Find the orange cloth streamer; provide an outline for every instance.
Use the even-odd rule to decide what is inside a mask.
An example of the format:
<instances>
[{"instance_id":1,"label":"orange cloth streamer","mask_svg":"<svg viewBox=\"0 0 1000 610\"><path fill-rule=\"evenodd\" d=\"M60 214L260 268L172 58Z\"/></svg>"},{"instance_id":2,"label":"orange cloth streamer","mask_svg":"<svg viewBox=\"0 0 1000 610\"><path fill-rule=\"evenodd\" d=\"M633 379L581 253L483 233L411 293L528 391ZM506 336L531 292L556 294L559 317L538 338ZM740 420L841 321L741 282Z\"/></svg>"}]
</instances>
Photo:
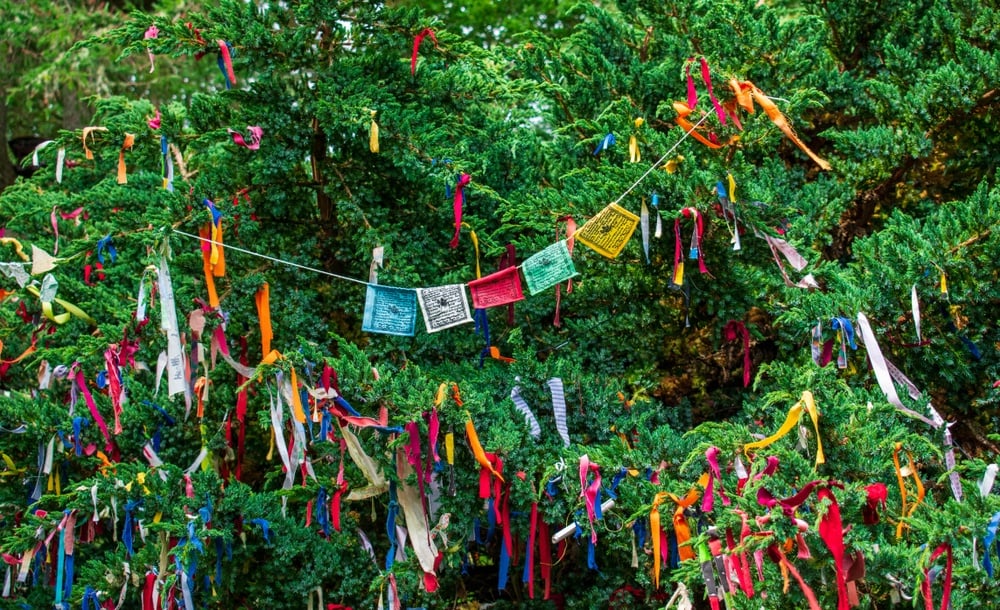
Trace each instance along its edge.
<instances>
[{"instance_id":1,"label":"orange cloth streamer","mask_svg":"<svg viewBox=\"0 0 1000 610\"><path fill-rule=\"evenodd\" d=\"M214 308L220 308L220 303L213 277L213 266L211 262L211 254L209 249L202 248L203 262L203 267L210 306ZM199 235L203 238L210 239L211 233L210 225L202 227L199 231Z\"/></svg>"},{"instance_id":2,"label":"orange cloth streamer","mask_svg":"<svg viewBox=\"0 0 1000 610\"><path fill-rule=\"evenodd\" d=\"M655 494L650 515L650 527L653 552L653 579L654 589L659 589L661 562L661 534L659 505L666 500L668 496L667 492L659 492Z\"/></svg>"},{"instance_id":3,"label":"orange cloth streamer","mask_svg":"<svg viewBox=\"0 0 1000 610\"><path fill-rule=\"evenodd\" d=\"M694 504L699 500L701 493L698 489L707 487L709 479L708 473L704 473L697 482L682 499L672 494L667 494L677 505L673 515L673 524L678 547L678 556L680 561L695 559L695 552L691 545L687 544L691 538L691 531L683 511Z\"/></svg>"},{"instance_id":4,"label":"orange cloth streamer","mask_svg":"<svg viewBox=\"0 0 1000 610\"><path fill-rule=\"evenodd\" d=\"M481 445L470 415L467 413L467 420L465 426L466 432L470 446L476 459L480 466L487 469L501 482L505 482L502 476L496 470L486 456L484 450Z\"/></svg>"},{"instance_id":5,"label":"orange cloth streamer","mask_svg":"<svg viewBox=\"0 0 1000 610\"><path fill-rule=\"evenodd\" d=\"M126 165L124 155L126 149L131 149L134 144L135 134L126 133L119 155L117 177L117 184L127 184L127 176Z\"/></svg>"},{"instance_id":6,"label":"orange cloth streamer","mask_svg":"<svg viewBox=\"0 0 1000 610\"><path fill-rule=\"evenodd\" d=\"M262 353L266 358L271 352L271 342L273 337L269 304L269 285L265 282L255 294L255 301L258 312L262 346Z\"/></svg>"},{"instance_id":7,"label":"orange cloth streamer","mask_svg":"<svg viewBox=\"0 0 1000 610\"><path fill-rule=\"evenodd\" d=\"M722 145L713 142L699 133L694 125L687 118L693 112L686 102L677 101L673 103L673 107L677 115L675 122L695 139L710 148L717 149L722 148Z\"/></svg>"},{"instance_id":8,"label":"orange cloth streamer","mask_svg":"<svg viewBox=\"0 0 1000 610\"><path fill-rule=\"evenodd\" d=\"M829 163L814 153L798 138L787 119L770 98L769 98L750 81L739 81L733 78L728 84L735 94L738 105L749 113L754 113L754 100L760 106L768 117L782 132L817 164L821 169L829 171L831 167Z\"/></svg>"}]
</instances>

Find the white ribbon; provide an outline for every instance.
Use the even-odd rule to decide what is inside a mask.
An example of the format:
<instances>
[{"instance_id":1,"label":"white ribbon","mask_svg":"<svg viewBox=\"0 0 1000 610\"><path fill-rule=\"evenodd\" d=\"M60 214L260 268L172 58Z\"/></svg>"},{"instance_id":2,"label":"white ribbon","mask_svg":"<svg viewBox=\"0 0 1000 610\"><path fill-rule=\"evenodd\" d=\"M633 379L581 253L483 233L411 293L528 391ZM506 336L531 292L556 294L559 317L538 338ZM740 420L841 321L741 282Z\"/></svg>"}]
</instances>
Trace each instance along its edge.
<instances>
[{"instance_id":1,"label":"white ribbon","mask_svg":"<svg viewBox=\"0 0 1000 610\"><path fill-rule=\"evenodd\" d=\"M554 377L548 380L548 384L552 395L553 408L556 427L565 447L570 446L570 441L566 417L566 406L562 379Z\"/></svg>"},{"instance_id":2,"label":"white ribbon","mask_svg":"<svg viewBox=\"0 0 1000 610\"><path fill-rule=\"evenodd\" d=\"M540 439L541 429L538 421L525 400L521 394L521 389L519 385L514 385L511 391L510 397L518 411L523 415L529 426L531 436L536 440ZM515 377L515 384L520 383L520 377Z\"/></svg>"},{"instance_id":3,"label":"white ribbon","mask_svg":"<svg viewBox=\"0 0 1000 610\"><path fill-rule=\"evenodd\" d=\"M921 319L916 284L913 284L911 292L911 305L915 328L916 332L917 342L922 343L921 330Z\"/></svg>"},{"instance_id":4,"label":"white ribbon","mask_svg":"<svg viewBox=\"0 0 1000 610\"><path fill-rule=\"evenodd\" d=\"M1000 468L996 463L988 465L982 479L979 484L979 488L982 498L988 496L992 491L997 473Z\"/></svg>"},{"instance_id":5,"label":"white ribbon","mask_svg":"<svg viewBox=\"0 0 1000 610\"><path fill-rule=\"evenodd\" d=\"M180 393L187 393L187 385L184 374L184 357L182 351L173 289L166 257L161 257L157 276L161 302L161 328L167 335L167 359L166 368L168 375L168 395L173 396Z\"/></svg>"}]
</instances>

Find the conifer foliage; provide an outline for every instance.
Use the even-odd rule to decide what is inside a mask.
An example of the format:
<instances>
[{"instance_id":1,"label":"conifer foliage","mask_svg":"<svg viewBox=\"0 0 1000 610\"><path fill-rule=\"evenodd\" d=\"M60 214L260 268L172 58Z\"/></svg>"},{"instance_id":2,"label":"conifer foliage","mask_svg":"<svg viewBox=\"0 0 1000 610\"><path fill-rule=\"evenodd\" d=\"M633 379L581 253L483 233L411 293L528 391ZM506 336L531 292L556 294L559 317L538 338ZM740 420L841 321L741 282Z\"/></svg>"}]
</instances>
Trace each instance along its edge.
<instances>
[{"instance_id":1,"label":"conifer foliage","mask_svg":"<svg viewBox=\"0 0 1000 610\"><path fill-rule=\"evenodd\" d=\"M158 96L97 96L88 128L56 133L38 152L38 170L0 194L0 542L6 574L0 607L352 608L660 608L687 595L697 608L883 608L894 602L970 608L996 599L996 442L1000 192L995 174L999 13L986 3L958 0L771 2L740 0L545 4L545 13L510 16L499 29L442 18L403 2L223 0L184 15L140 12L68 50L190 65L191 78L167 97L144 62L135 82ZM498 303L492 274L506 270L525 298L466 313L451 297Z\"/></svg>"}]
</instances>

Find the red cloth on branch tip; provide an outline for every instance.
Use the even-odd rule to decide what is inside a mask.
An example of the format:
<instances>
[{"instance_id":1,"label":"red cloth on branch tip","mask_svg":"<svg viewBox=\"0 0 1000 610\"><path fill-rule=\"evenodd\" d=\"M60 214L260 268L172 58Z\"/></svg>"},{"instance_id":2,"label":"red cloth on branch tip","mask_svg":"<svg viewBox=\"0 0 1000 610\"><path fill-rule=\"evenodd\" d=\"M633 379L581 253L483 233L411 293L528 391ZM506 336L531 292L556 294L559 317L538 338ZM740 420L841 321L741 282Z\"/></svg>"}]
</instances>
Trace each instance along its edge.
<instances>
[{"instance_id":1,"label":"red cloth on branch tip","mask_svg":"<svg viewBox=\"0 0 1000 610\"><path fill-rule=\"evenodd\" d=\"M430 36L430 37L434 44L435 48L438 48L438 44L433 30L429 28L425 28L415 36L414 41L413 50L411 58L411 75L415 76L415 72L416 68L419 49L425 37Z\"/></svg>"},{"instance_id":2,"label":"red cloth on branch tip","mask_svg":"<svg viewBox=\"0 0 1000 610\"><path fill-rule=\"evenodd\" d=\"M464 202L464 187L468 185L471 181L471 176L466 173L462 173L455 187L453 203L453 207L455 231L449 245L453 249L458 247L462 218L462 209Z\"/></svg>"}]
</instances>

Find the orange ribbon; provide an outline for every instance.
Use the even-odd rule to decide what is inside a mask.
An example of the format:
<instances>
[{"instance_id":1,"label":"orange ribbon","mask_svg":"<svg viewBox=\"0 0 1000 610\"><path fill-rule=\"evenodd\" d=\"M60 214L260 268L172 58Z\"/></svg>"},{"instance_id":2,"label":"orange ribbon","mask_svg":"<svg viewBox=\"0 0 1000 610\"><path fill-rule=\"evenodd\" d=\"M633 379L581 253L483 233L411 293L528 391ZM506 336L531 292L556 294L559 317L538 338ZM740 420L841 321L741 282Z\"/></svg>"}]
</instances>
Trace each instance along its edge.
<instances>
[{"instance_id":1,"label":"orange ribbon","mask_svg":"<svg viewBox=\"0 0 1000 610\"><path fill-rule=\"evenodd\" d=\"M659 505L666 500L668 496L667 492L657 492L654 497L650 517L650 527L653 551L653 575L654 589L659 589L659 585L661 564L661 553L660 549L661 541L661 534Z\"/></svg>"},{"instance_id":2,"label":"orange ribbon","mask_svg":"<svg viewBox=\"0 0 1000 610\"><path fill-rule=\"evenodd\" d=\"M678 556L680 561L695 559L695 553L689 542L691 538L691 531L684 513L685 509L696 503L700 497L699 487L703 488L707 486L709 478L708 473L704 473L697 482L682 499L672 494L667 494L677 505L673 515L673 524L678 547Z\"/></svg>"},{"instance_id":3,"label":"orange ribbon","mask_svg":"<svg viewBox=\"0 0 1000 610\"><path fill-rule=\"evenodd\" d=\"M203 269L205 276L210 307L218 308L220 303L213 277L213 266L211 262L211 254L209 249L202 248L203 262ZM199 235L205 239L211 239L211 232L210 225L202 227L199 231Z\"/></svg>"},{"instance_id":4,"label":"orange ribbon","mask_svg":"<svg viewBox=\"0 0 1000 610\"><path fill-rule=\"evenodd\" d=\"M262 353L266 358L271 352L271 342L273 338L269 305L269 285L265 282L258 290L255 295L255 299L256 307L258 312L262 346Z\"/></svg>"},{"instance_id":5,"label":"orange ribbon","mask_svg":"<svg viewBox=\"0 0 1000 610\"><path fill-rule=\"evenodd\" d=\"M480 443L479 439L470 415L467 413L467 420L465 426L468 441L476 460L482 468L488 469L501 483L505 482L503 477L497 471L486 455L483 448Z\"/></svg>"},{"instance_id":6,"label":"orange ribbon","mask_svg":"<svg viewBox=\"0 0 1000 610\"><path fill-rule=\"evenodd\" d=\"M902 537L903 529L909 527L903 520L913 515L916 509L922 502L925 496L925 489L919 477L911 452L906 451L910 473L907 475L903 475L899 458L899 454L902 449L902 443L897 442L894 449L893 460L901 495L901 516L896 529L896 535L897 539ZM916 501L908 507L907 502L907 492L904 481L905 476L912 476L915 482L917 497Z\"/></svg>"},{"instance_id":7,"label":"orange ribbon","mask_svg":"<svg viewBox=\"0 0 1000 610\"><path fill-rule=\"evenodd\" d=\"M695 125L686 118L691 115L693 111L687 103L678 101L673 103L673 107L677 115L675 120L677 124L695 139L710 148L715 149L723 148L721 144L713 142L699 133Z\"/></svg>"},{"instance_id":8,"label":"orange ribbon","mask_svg":"<svg viewBox=\"0 0 1000 610\"><path fill-rule=\"evenodd\" d=\"M794 143L804 152L823 170L831 170L829 163L814 153L798 138L787 119L770 98L769 98L750 81L739 81L735 79L731 79L728 84L735 94L738 105L752 115L755 111L754 102L760 105L767 117Z\"/></svg>"},{"instance_id":9,"label":"orange ribbon","mask_svg":"<svg viewBox=\"0 0 1000 610\"><path fill-rule=\"evenodd\" d=\"M118 162L117 181L118 184L127 184L126 165L124 155L126 149L131 149L134 144L135 134L126 133L122 146L120 150Z\"/></svg>"}]
</instances>

